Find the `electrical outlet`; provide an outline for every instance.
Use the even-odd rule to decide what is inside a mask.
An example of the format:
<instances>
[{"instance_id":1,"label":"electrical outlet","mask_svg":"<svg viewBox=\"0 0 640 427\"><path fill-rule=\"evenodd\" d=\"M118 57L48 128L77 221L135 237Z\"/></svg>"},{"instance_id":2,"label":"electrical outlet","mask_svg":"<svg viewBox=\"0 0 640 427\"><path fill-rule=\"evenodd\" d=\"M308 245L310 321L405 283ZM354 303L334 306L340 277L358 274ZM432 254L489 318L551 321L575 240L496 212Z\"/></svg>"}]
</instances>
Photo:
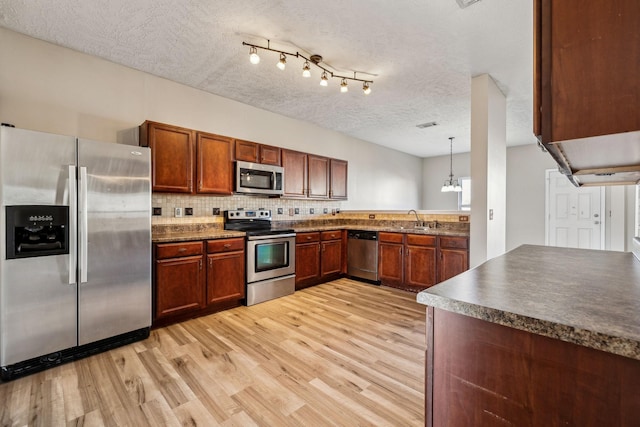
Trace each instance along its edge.
<instances>
[{"instance_id":1,"label":"electrical outlet","mask_svg":"<svg viewBox=\"0 0 640 427\"><path fill-rule=\"evenodd\" d=\"M314 214L315 213L315 209L314 208L310 208L309 211L310 214Z\"/></svg>"},{"instance_id":2,"label":"electrical outlet","mask_svg":"<svg viewBox=\"0 0 640 427\"><path fill-rule=\"evenodd\" d=\"M278 209L277 207L277 213L278 215L282 215L283 213L283 208L279 207Z\"/></svg>"},{"instance_id":3,"label":"electrical outlet","mask_svg":"<svg viewBox=\"0 0 640 427\"><path fill-rule=\"evenodd\" d=\"M153 214L154 216L158 216L162 215L162 208L160 207L153 207Z\"/></svg>"},{"instance_id":4,"label":"electrical outlet","mask_svg":"<svg viewBox=\"0 0 640 427\"><path fill-rule=\"evenodd\" d=\"M375 220L375 214L369 214L369 219L373 220L374 218Z\"/></svg>"},{"instance_id":5,"label":"electrical outlet","mask_svg":"<svg viewBox=\"0 0 640 427\"><path fill-rule=\"evenodd\" d=\"M215 215L220 215L220 208L213 208L212 210L212 214Z\"/></svg>"},{"instance_id":6,"label":"electrical outlet","mask_svg":"<svg viewBox=\"0 0 640 427\"><path fill-rule=\"evenodd\" d=\"M468 222L469 220L469 216L465 215L461 215L460 217L459 215L459 222Z\"/></svg>"},{"instance_id":7,"label":"electrical outlet","mask_svg":"<svg viewBox=\"0 0 640 427\"><path fill-rule=\"evenodd\" d=\"M493 209L490 209L489 212L489 220L493 220L494 214L494 213Z\"/></svg>"},{"instance_id":8,"label":"electrical outlet","mask_svg":"<svg viewBox=\"0 0 640 427\"><path fill-rule=\"evenodd\" d=\"M294 214L294 210L293 208L289 208L288 212L289 214L289 216L293 216Z\"/></svg>"},{"instance_id":9,"label":"electrical outlet","mask_svg":"<svg viewBox=\"0 0 640 427\"><path fill-rule=\"evenodd\" d=\"M332 209L332 213L331 211L332 215L334 215L335 217L336 213L336 209Z\"/></svg>"},{"instance_id":10,"label":"electrical outlet","mask_svg":"<svg viewBox=\"0 0 640 427\"><path fill-rule=\"evenodd\" d=\"M299 208L295 208L294 211L294 212L296 215L300 214L300 210Z\"/></svg>"},{"instance_id":11,"label":"electrical outlet","mask_svg":"<svg viewBox=\"0 0 640 427\"><path fill-rule=\"evenodd\" d=\"M328 212L328 208L324 208L323 211L324 214L327 214Z\"/></svg>"},{"instance_id":12,"label":"electrical outlet","mask_svg":"<svg viewBox=\"0 0 640 427\"><path fill-rule=\"evenodd\" d=\"M183 215L183 209L180 207L175 207L174 210L174 216L177 217L182 217Z\"/></svg>"}]
</instances>

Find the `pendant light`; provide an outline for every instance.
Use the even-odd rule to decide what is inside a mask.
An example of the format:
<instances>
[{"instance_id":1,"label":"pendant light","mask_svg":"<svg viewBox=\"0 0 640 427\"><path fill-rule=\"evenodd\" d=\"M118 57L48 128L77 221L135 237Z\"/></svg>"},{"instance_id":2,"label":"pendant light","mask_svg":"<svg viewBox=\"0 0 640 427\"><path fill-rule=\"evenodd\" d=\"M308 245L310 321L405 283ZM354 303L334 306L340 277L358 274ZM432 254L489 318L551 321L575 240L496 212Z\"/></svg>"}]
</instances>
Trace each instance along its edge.
<instances>
[{"instance_id":1,"label":"pendant light","mask_svg":"<svg viewBox=\"0 0 640 427\"><path fill-rule=\"evenodd\" d=\"M461 192L462 188L458 180L453 178L452 165L452 145L454 137L449 137L450 143L450 170L449 179L445 180L444 184L441 189L441 192Z\"/></svg>"}]
</instances>

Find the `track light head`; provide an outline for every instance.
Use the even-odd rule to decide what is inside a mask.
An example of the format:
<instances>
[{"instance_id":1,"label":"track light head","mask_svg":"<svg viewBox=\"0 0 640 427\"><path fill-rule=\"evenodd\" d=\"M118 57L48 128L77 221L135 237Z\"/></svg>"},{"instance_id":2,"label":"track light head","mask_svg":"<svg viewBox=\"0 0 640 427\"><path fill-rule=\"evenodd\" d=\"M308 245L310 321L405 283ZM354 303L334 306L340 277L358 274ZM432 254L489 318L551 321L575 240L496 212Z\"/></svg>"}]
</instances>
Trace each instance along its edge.
<instances>
[{"instance_id":1,"label":"track light head","mask_svg":"<svg viewBox=\"0 0 640 427\"><path fill-rule=\"evenodd\" d=\"M320 85L325 87L328 86L328 75L326 71L323 71L321 78Z\"/></svg>"},{"instance_id":2,"label":"track light head","mask_svg":"<svg viewBox=\"0 0 640 427\"><path fill-rule=\"evenodd\" d=\"M365 95L367 95L371 93L371 89L370 84L369 82L364 82L363 85L363 91Z\"/></svg>"},{"instance_id":3,"label":"track light head","mask_svg":"<svg viewBox=\"0 0 640 427\"><path fill-rule=\"evenodd\" d=\"M249 56L250 62L255 65L259 63L260 62L260 58L258 54L257 55L257 50L255 47L251 47L250 49Z\"/></svg>"},{"instance_id":4,"label":"track light head","mask_svg":"<svg viewBox=\"0 0 640 427\"><path fill-rule=\"evenodd\" d=\"M286 66L286 57L284 53L280 53L280 58L276 65L280 70L284 70Z\"/></svg>"},{"instance_id":5,"label":"track light head","mask_svg":"<svg viewBox=\"0 0 640 427\"><path fill-rule=\"evenodd\" d=\"M303 68L302 76L307 78L311 76L310 69L310 65L309 61L305 61Z\"/></svg>"},{"instance_id":6,"label":"track light head","mask_svg":"<svg viewBox=\"0 0 640 427\"><path fill-rule=\"evenodd\" d=\"M341 93L345 93L348 92L348 84L346 79L344 78L343 78L340 85L340 91Z\"/></svg>"}]
</instances>

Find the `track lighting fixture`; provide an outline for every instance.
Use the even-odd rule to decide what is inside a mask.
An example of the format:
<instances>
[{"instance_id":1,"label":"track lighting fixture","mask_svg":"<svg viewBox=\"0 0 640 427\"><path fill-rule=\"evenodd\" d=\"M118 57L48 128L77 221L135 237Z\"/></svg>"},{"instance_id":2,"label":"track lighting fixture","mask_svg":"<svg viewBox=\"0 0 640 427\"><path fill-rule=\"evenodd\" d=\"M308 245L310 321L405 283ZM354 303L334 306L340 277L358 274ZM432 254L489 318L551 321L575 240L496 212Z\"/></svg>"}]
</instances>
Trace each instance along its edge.
<instances>
[{"instance_id":1,"label":"track lighting fixture","mask_svg":"<svg viewBox=\"0 0 640 427\"><path fill-rule=\"evenodd\" d=\"M249 52L250 62L255 65L259 63L260 62L260 58L258 54L257 55L257 51L256 47L251 47Z\"/></svg>"},{"instance_id":2,"label":"track lighting fixture","mask_svg":"<svg viewBox=\"0 0 640 427\"><path fill-rule=\"evenodd\" d=\"M311 76L310 69L310 65L309 61L305 61L303 68L302 76L306 78L310 77Z\"/></svg>"},{"instance_id":3,"label":"track lighting fixture","mask_svg":"<svg viewBox=\"0 0 640 427\"><path fill-rule=\"evenodd\" d=\"M302 69L302 73L303 77L307 78L311 76L311 64L315 65L323 71L321 75L320 82L320 86L328 86L329 77L334 78L341 79L340 88L341 93L348 92L348 80L362 82L363 93L369 95L371 91L372 80L359 78L357 73L373 76L377 75L360 71L353 71L353 77L339 75L330 70L332 67L323 62L322 56L315 54L307 57L297 52L293 53L270 48L270 40L267 40L267 46L265 47L243 42L243 45L250 47L250 62L257 65L260 61L257 51L259 49L279 53L280 57L276 65L279 69L284 70L286 66L287 56L292 57L301 58L305 60Z\"/></svg>"},{"instance_id":4,"label":"track lighting fixture","mask_svg":"<svg viewBox=\"0 0 640 427\"><path fill-rule=\"evenodd\" d=\"M345 93L348 92L348 84L345 78L343 78L340 85L340 89L341 93Z\"/></svg>"},{"instance_id":5,"label":"track lighting fixture","mask_svg":"<svg viewBox=\"0 0 640 427\"><path fill-rule=\"evenodd\" d=\"M452 165L452 145L454 137L449 137L450 143L450 170L449 179L445 180L444 184L441 189L441 192L461 192L462 188L458 180L453 178Z\"/></svg>"},{"instance_id":6,"label":"track lighting fixture","mask_svg":"<svg viewBox=\"0 0 640 427\"><path fill-rule=\"evenodd\" d=\"M322 76L321 74L321 78L320 85L323 86L328 86L328 76L326 71L323 71Z\"/></svg>"}]
</instances>

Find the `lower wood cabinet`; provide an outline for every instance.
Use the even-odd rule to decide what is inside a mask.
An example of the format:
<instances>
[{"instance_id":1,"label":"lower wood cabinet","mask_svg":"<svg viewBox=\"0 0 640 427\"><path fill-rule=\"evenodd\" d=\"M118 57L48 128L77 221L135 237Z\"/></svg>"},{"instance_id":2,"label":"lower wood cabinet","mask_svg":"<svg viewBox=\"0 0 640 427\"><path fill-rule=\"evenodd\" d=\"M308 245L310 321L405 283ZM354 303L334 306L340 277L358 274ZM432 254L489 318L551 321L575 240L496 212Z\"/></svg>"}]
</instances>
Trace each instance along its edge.
<instances>
[{"instance_id":1,"label":"lower wood cabinet","mask_svg":"<svg viewBox=\"0 0 640 427\"><path fill-rule=\"evenodd\" d=\"M296 290L301 289L337 278L345 272L344 235L343 231L332 231L297 233L296 238Z\"/></svg>"},{"instance_id":2,"label":"lower wood cabinet","mask_svg":"<svg viewBox=\"0 0 640 427\"><path fill-rule=\"evenodd\" d=\"M245 295L245 275L244 238L167 243L154 244L154 301L153 326L160 326L218 311L240 305L242 299Z\"/></svg>"},{"instance_id":3,"label":"lower wood cabinet","mask_svg":"<svg viewBox=\"0 0 640 427\"><path fill-rule=\"evenodd\" d=\"M411 291L418 292L456 275L468 269L468 237L456 236L442 236L414 234L379 232L379 258L378 273L381 284Z\"/></svg>"}]
</instances>

